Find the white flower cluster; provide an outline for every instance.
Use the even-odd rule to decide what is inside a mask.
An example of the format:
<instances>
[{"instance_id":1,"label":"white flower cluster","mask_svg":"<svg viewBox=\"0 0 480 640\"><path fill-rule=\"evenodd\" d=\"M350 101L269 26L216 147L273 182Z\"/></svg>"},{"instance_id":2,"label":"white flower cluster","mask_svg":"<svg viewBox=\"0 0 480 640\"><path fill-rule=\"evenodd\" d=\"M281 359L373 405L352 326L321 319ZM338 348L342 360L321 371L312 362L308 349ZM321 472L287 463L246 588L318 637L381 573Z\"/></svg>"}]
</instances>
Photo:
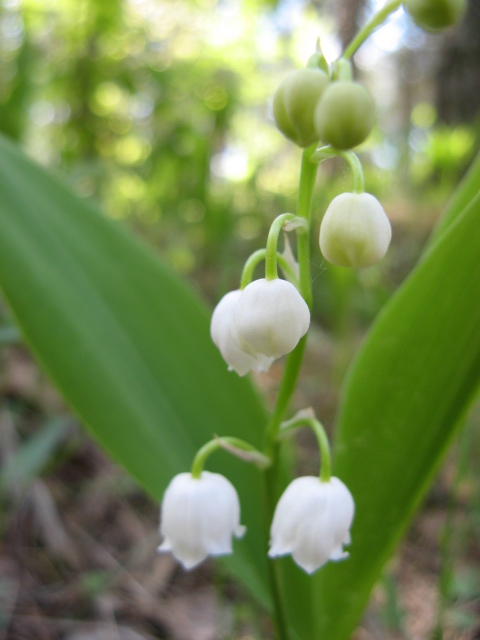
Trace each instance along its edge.
<instances>
[{"instance_id":1,"label":"white flower cluster","mask_svg":"<svg viewBox=\"0 0 480 640\"><path fill-rule=\"evenodd\" d=\"M260 279L248 284L243 291L239 290L230 292L221 299L214 311L211 323L211 338L220 351L230 370L235 370L241 377L252 369L259 371L267 371L274 360L292 351L307 331L310 323L310 314L308 306L294 285L287 281L279 279L270 280Z\"/></svg>"},{"instance_id":2,"label":"white flower cluster","mask_svg":"<svg viewBox=\"0 0 480 640\"><path fill-rule=\"evenodd\" d=\"M271 538L269 556L274 557L291 554L295 562L308 573L314 572L329 560L340 560L348 556L342 545L350 543L350 529L354 514L354 501L347 487L337 477L331 477L328 482L322 482L317 476L296 478L287 488L280 499L276 508L270 532ZM222 475L203 471L198 479L186 472L175 476L167 488L162 505L160 532L164 539L159 551L172 553L186 569L191 569L204 560L208 555L215 556L232 553L232 535L240 539L246 530L240 523L240 509L238 496L232 484Z\"/></svg>"},{"instance_id":3,"label":"white flower cluster","mask_svg":"<svg viewBox=\"0 0 480 640\"><path fill-rule=\"evenodd\" d=\"M292 282L272 277L254 280L242 290L231 291L220 300L213 313L210 330L212 339L231 370L244 377L250 370L267 371L274 360L292 351L308 330L310 322L310 308ZM354 502L349 490L337 477L330 477L330 455L327 442L324 452L322 434L319 439L323 462L325 453L328 460L325 476L296 478L286 489L276 507L270 531L270 558L290 555L297 564L308 573L314 572L330 560L337 561L349 556L343 546L350 543L350 529L354 515ZM167 488L162 505L160 532L164 539L159 551L172 553L187 570L193 568L207 557L232 553L232 537L243 537L245 529L240 523L240 508L238 496L232 484L221 475L202 471L204 459L201 449L190 473L176 475ZM327 260L341 266L365 267L377 262L386 254L391 238L390 222L377 199L366 193L344 193L333 200L324 217L320 232L320 246ZM294 217L290 214L281 214L272 227L274 234ZM269 265L268 253L273 245L267 241L266 260Z\"/></svg>"}]
</instances>

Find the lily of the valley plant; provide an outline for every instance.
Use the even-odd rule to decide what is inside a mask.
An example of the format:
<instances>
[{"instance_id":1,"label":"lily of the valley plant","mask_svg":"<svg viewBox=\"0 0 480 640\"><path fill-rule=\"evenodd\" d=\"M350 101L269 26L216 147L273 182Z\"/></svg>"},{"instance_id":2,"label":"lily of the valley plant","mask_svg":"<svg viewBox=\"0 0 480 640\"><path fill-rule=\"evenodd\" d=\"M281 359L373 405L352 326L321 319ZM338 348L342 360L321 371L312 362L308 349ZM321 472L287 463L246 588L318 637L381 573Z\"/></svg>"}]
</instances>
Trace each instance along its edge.
<instances>
[{"instance_id":1,"label":"lily of the valley plant","mask_svg":"<svg viewBox=\"0 0 480 640\"><path fill-rule=\"evenodd\" d=\"M359 33L340 59L328 65L318 44L305 69L292 71L279 86L273 98L273 114L279 130L294 143L303 148L296 214L282 213L272 223L265 248L257 250L247 261L237 289L225 294L214 310L211 322L211 337L233 375L245 376L249 371L266 372L276 359L288 355L274 413L266 427L262 452L234 436L215 437L201 448L193 461L191 471L175 476L165 492L161 513L161 552L171 552L186 569L194 568L207 557L233 553L232 540L244 535L237 492L225 477L203 470L211 452L222 449L258 466L265 479L265 490L270 507L265 517L270 533L269 557L273 563L277 557L290 555L301 570L311 574L330 561L340 561L355 553L355 540L351 544L350 530L354 517L354 498L341 479L332 476L329 440L321 423L310 409L302 411L288 421L285 416L298 376L310 322L312 299L310 272L311 205L318 164L338 155L348 163L352 174L352 191L338 195L330 204L323 218L319 234L319 249L328 262L342 267L362 269L377 263L386 255L392 236L390 222L380 202L365 190L362 164L352 150L369 136L374 122L374 101L366 89L352 79L351 57L368 36L400 6L399 0L392 0ZM310 427L316 434L321 456L321 468L318 477L299 477L291 482L279 498L275 494L272 479L278 464L279 440L302 426ZM417 24L429 31L455 24L463 10L463 3L456 0L404 0L405 7ZM296 260L290 251L279 253L278 244L281 232L296 234ZM287 638L288 632L282 625L281 598L276 597L278 637ZM264 261L265 277L253 281L254 269ZM278 594L275 571L271 571L272 591ZM285 279L279 277L279 268Z\"/></svg>"}]
</instances>

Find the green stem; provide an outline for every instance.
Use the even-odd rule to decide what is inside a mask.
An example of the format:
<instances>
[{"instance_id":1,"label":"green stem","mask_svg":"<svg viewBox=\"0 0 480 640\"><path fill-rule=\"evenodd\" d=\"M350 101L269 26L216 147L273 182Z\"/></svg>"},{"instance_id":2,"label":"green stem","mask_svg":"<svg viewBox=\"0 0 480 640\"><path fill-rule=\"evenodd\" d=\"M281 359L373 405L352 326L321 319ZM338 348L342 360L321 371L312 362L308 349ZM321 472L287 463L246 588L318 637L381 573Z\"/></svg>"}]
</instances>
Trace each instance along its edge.
<instances>
[{"instance_id":1,"label":"green stem","mask_svg":"<svg viewBox=\"0 0 480 640\"><path fill-rule=\"evenodd\" d=\"M274 605L276 633L278 640L289 640L288 622L286 615L285 597L281 587L282 581L281 568L279 563L268 560L267 564L269 581ZM272 450L274 463L263 475L264 485L264 500L265 504L264 515L265 521L266 547L269 543L269 529L274 515L275 505L278 499L276 488L278 484L277 476L279 468L278 461L278 444L275 444Z\"/></svg>"},{"instance_id":2,"label":"green stem","mask_svg":"<svg viewBox=\"0 0 480 640\"><path fill-rule=\"evenodd\" d=\"M240 289L243 290L247 285L251 283L255 269L266 257L266 249L259 249L252 254L247 260L244 266L241 279ZM298 286L297 277L292 267L282 254L277 252L276 259L282 270Z\"/></svg>"},{"instance_id":3,"label":"green stem","mask_svg":"<svg viewBox=\"0 0 480 640\"><path fill-rule=\"evenodd\" d=\"M310 420L308 423L310 427L314 430L318 443L321 455L321 467L319 477L322 482L329 482L331 477L331 457L329 441L325 430L322 424L317 420Z\"/></svg>"},{"instance_id":4,"label":"green stem","mask_svg":"<svg viewBox=\"0 0 480 640\"><path fill-rule=\"evenodd\" d=\"M401 6L402 0L389 0L382 9L380 9L358 33L346 49L342 57L345 58L351 58L358 49L368 38L372 33L386 21L390 14L394 12Z\"/></svg>"},{"instance_id":5,"label":"green stem","mask_svg":"<svg viewBox=\"0 0 480 640\"><path fill-rule=\"evenodd\" d=\"M329 482L331 477L331 456L329 440L323 425L315 418L302 417L298 418L294 418L291 420L282 424L281 429L281 433L292 431L302 426L309 426L315 433L319 447L321 456L321 465L319 475L319 479L323 482Z\"/></svg>"},{"instance_id":6,"label":"green stem","mask_svg":"<svg viewBox=\"0 0 480 640\"><path fill-rule=\"evenodd\" d=\"M278 216L273 222L270 228L267 240L266 248L265 267L265 278L270 281L278 278L277 265L277 252L278 238L281 231L286 222L292 220L295 216L292 214L285 213Z\"/></svg>"},{"instance_id":7,"label":"green stem","mask_svg":"<svg viewBox=\"0 0 480 640\"><path fill-rule=\"evenodd\" d=\"M312 302L311 279L310 270L310 215L314 189L317 172L317 165L312 162L312 157L315 150L315 145L305 149L302 156L299 190L297 206L297 216L305 219L307 223L307 232L297 235L297 258L299 263L300 277L300 292L311 309Z\"/></svg>"},{"instance_id":8,"label":"green stem","mask_svg":"<svg viewBox=\"0 0 480 640\"><path fill-rule=\"evenodd\" d=\"M362 193L365 191L364 176L363 169L360 161L357 155L353 151L349 150L340 152L339 155L347 161L349 165L352 172L353 182L352 193Z\"/></svg>"},{"instance_id":9,"label":"green stem","mask_svg":"<svg viewBox=\"0 0 480 640\"><path fill-rule=\"evenodd\" d=\"M264 454L272 460L272 465L265 471L264 478L265 508L265 529L267 536L278 497L279 447L276 440L279 429L297 382L305 349L307 336L303 336L296 347L287 357L275 407L266 429L265 435ZM297 256L300 272L299 291L311 309L312 301L310 266L310 213L317 170L317 166L311 159L316 147L312 146L304 150L302 158L297 208L297 216L305 219L307 223L306 232L297 234ZM269 578L275 607L277 632L279 640L288 640L289 635L285 612L285 603L281 587L280 564L269 562Z\"/></svg>"},{"instance_id":10,"label":"green stem","mask_svg":"<svg viewBox=\"0 0 480 640\"><path fill-rule=\"evenodd\" d=\"M354 193L363 193L365 189L363 169L360 160L356 154L352 150L343 151L336 149L330 145L317 149L312 156L312 161L318 164L328 159L339 156L348 162L352 173L353 182L352 191Z\"/></svg>"},{"instance_id":11,"label":"green stem","mask_svg":"<svg viewBox=\"0 0 480 640\"><path fill-rule=\"evenodd\" d=\"M278 490L279 482L278 477L280 469L279 458L279 445L276 438L281 423L297 381L302 361L306 343L306 336L304 336L293 351L287 357L285 367L274 410L266 429L264 454L272 460L272 465L264 472L264 498L265 506L264 510L266 543L267 547L269 540L269 529L273 518L275 507L279 497ZM281 588L282 582L279 563L268 561L268 568L269 579L274 605L278 640L288 640L289 636L286 617L286 609L283 592Z\"/></svg>"},{"instance_id":12,"label":"green stem","mask_svg":"<svg viewBox=\"0 0 480 640\"><path fill-rule=\"evenodd\" d=\"M294 350L287 356L284 370L278 393L276 404L265 433L265 442L264 453L275 461L275 457L273 453L279 428L289 404L292 395L297 382L302 362L306 344L306 335L299 342Z\"/></svg>"},{"instance_id":13,"label":"green stem","mask_svg":"<svg viewBox=\"0 0 480 640\"><path fill-rule=\"evenodd\" d=\"M297 247L300 275L299 281L301 294L311 308L312 300L310 269L310 213L316 176L317 166L311 160L315 147L306 148L303 154L302 159L297 210L297 216L305 219L308 223L307 230L297 236ZM265 454L270 457L270 453L274 446L278 431L296 384L302 362L306 341L306 335L299 342L296 347L287 357L283 375L279 390L275 407L265 433Z\"/></svg>"},{"instance_id":14,"label":"green stem","mask_svg":"<svg viewBox=\"0 0 480 640\"><path fill-rule=\"evenodd\" d=\"M257 450L254 446L240 439L233 437L224 437L220 438L216 438L208 442L199 449L193 461L191 469L191 475L196 479L200 478L206 461L211 454L220 448L225 448L226 445L255 455L250 461L260 463L266 466L269 462L268 458Z\"/></svg>"}]
</instances>

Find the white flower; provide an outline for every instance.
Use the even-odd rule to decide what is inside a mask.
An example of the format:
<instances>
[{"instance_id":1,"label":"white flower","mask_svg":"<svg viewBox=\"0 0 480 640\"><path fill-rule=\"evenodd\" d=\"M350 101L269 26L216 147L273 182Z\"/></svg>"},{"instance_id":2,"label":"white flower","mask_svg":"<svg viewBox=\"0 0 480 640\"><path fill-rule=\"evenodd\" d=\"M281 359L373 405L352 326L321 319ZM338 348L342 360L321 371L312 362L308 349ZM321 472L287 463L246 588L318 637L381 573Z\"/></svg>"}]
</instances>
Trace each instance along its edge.
<instances>
[{"instance_id":1,"label":"white flower","mask_svg":"<svg viewBox=\"0 0 480 640\"><path fill-rule=\"evenodd\" d=\"M243 291L234 309L232 327L232 334L240 349L254 356L261 354L268 357L278 358L292 351L302 337L307 332L310 322L310 314L308 306L294 285L284 280L276 279L269 281L265 279L259 279L249 284Z\"/></svg>"},{"instance_id":2,"label":"white flower","mask_svg":"<svg viewBox=\"0 0 480 640\"><path fill-rule=\"evenodd\" d=\"M161 509L160 533L165 539L158 549L162 552L171 552L178 561L187 569L191 569L201 562L209 555L216 556L232 553L232 535L238 538L243 536L246 529L240 523L240 507L237 493L232 484L222 475L203 471L197 480L189 472L176 475L169 484L165 492Z\"/></svg>"},{"instance_id":3,"label":"white flower","mask_svg":"<svg viewBox=\"0 0 480 640\"><path fill-rule=\"evenodd\" d=\"M331 477L330 482L323 482L317 477L308 476L295 479L287 488L277 504L270 533L271 537L269 556L274 557L291 554L296 563L308 573L313 573L329 560L341 560L349 554L343 550L343 544L350 544L350 528L354 514L354 501L347 487L337 477Z\"/></svg>"},{"instance_id":4,"label":"white flower","mask_svg":"<svg viewBox=\"0 0 480 640\"><path fill-rule=\"evenodd\" d=\"M361 268L370 266L380 261L386 253L390 242L392 233L390 223L379 201L369 193L343 193L335 198L329 206L321 224L320 233L320 248L325 258L333 264L341 266Z\"/></svg>"},{"instance_id":5,"label":"white flower","mask_svg":"<svg viewBox=\"0 0 480 640\"><path fill-rule=\"evenodd\" d=\"M213 342L219 349L224 359L229 366L229 370L235 370L239 376L244 376L252 369L259 371L268 371L274 359L259 355L255 357L246 353L239 348L232 335L231 331L234 309L242 293L240 289L228 293L223 297L217 305L213 313L211 321L210 331Z\"/></svg>"}]
</instances>

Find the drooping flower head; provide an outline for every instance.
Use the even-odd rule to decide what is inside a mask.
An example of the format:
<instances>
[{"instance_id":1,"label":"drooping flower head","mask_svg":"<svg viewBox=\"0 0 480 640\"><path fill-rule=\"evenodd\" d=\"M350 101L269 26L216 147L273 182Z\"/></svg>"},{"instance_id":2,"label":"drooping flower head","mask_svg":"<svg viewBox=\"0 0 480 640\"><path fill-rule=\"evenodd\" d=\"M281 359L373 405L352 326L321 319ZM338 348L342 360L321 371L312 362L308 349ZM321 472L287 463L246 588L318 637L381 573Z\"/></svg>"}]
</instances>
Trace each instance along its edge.
<instances>
[{"instance_id":1,"label":"drooping flower head","mask_svg":"<svg viewBox=\"0 0 480 640\"><path fill-rule=\"evenodd\" d=\"M307 476L298 478L291 482L281 497L276 508L270 532L271 536L269 556L274 557L291 554L295 562L308 573L312 573L330 560L340 560L348 556L342 545L350 543L350 529L354 514L354 501L347 487L337 477L331 477L328 482L323 482L317 477Z\"/></svg>"},{"instance_id":2,"label":"drooping flower head","mask_svg":"<svg viewBox=\"0 0 480 640\"><path fill-rule=\"evenodd\" d=\"M232 553L232 536L239 538L243 536L246 529L240 523L240 507L237 492L231 483L222 475L203 470L199 478L195 478L188 472L175 475L165 491L161 509L160 533L165 539L158 549L162 552L170 552L188 570L199 564L208 556L218 556Z\"/></svg>"},{"instance_id":3,"label":"drooping flower head","mask_svg":"<svg viewBox=\"0 0 480 640\"><path fill-rule=\"evenodd\" d=\"M320 231L320 248L325 258L333 264L340 266L362 268L370 266L380 261L386 253L389 246L392 234L390 223L380 203L373 195L366 193L343 193L335 198L329 206L322 221Z\"/></svg>"},{"instance_id":4,"label":"drooping flower head","mask_svg":"<svg viewBox=\"0 0 480 640\"><path fill-rule=\"evenodd\" d=\"M294 285L287 281L279 279L268 280L264 279L258 279L248 285L243 291L234 309L232 327L232 335L241 350L256 357L260 354L270 358L279 358L293 350L299 341L307 331L310 323L310 314L308 306Z\"/></svg>"},{"instance_id":5,"label":"drooping flower head","mask_svg":"<svg viewBox=\"0 0 480 640\"><path fill-rule=\"evenodd\" d=\"M275 358L268 358L260 354L256 357L248 354L241 350L232 336L232 324L234 309L242 293L242 290L235 290L226 294L217 305L212 316L210 330L213 342L217 346L228 365L229 370L234 370L239 376L245 376L252 368L256 371L268 371L274 359Z\"/></svg>"}]
</instances>

